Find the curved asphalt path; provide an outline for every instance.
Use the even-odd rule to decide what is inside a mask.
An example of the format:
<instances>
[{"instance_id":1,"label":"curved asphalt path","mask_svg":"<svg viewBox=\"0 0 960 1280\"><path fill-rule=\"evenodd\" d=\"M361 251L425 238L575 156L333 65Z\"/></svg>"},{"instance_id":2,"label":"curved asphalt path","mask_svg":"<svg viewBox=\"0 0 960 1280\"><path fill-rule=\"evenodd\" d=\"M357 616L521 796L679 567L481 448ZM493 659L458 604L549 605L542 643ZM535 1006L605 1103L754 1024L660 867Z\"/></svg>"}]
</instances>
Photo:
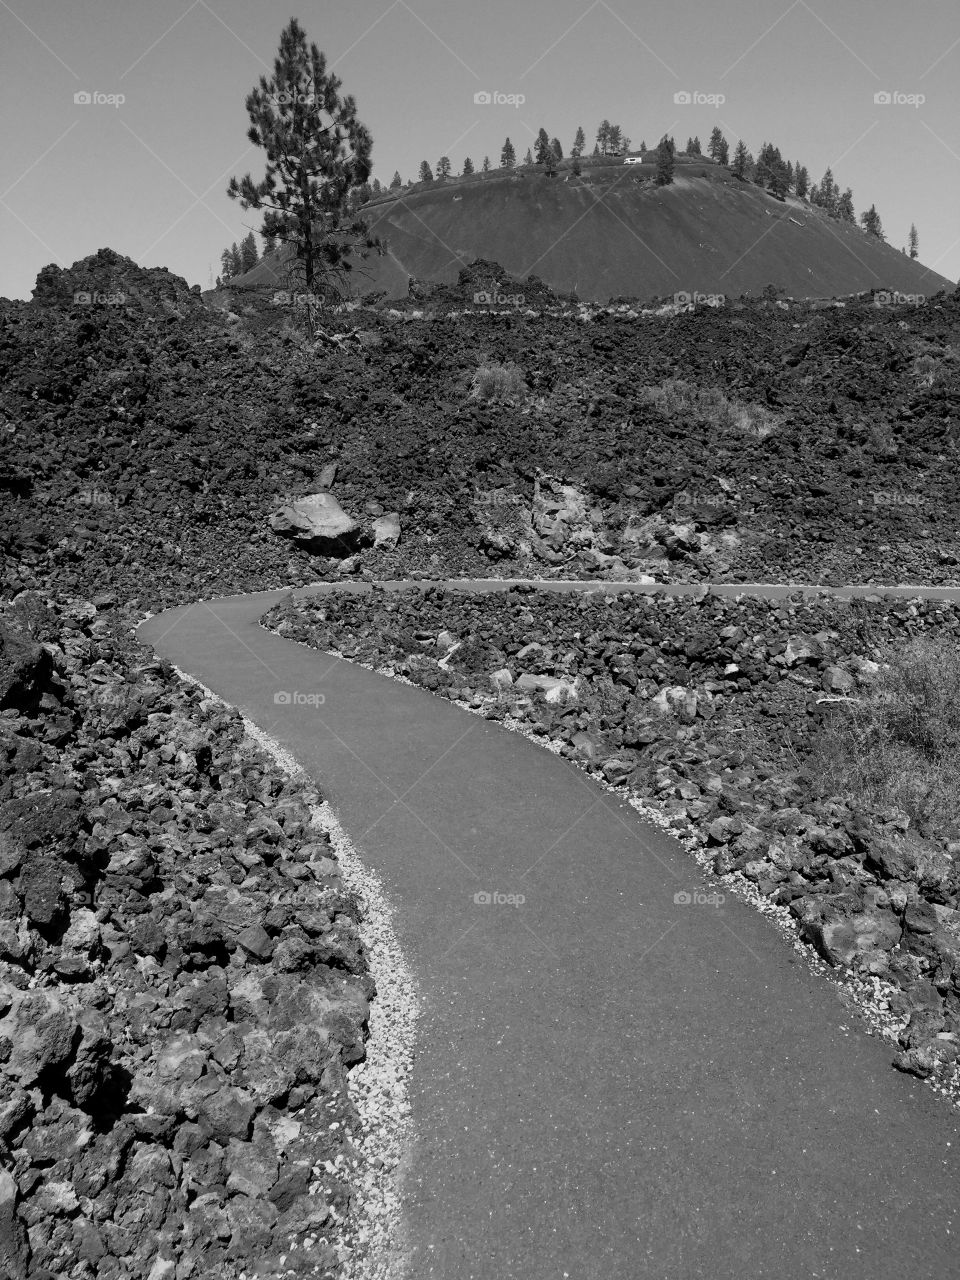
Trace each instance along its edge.
<instances>
[{"instance_id":1,"label":"curved asphalt path","mask_svg":"<svg viewBox=\"0 0 960 1280\"><path fill-rule=\"evenodd\" d=\"M367 864L379 874L398 906L397 935L420 982L424 1006L411 1091L415 1137L406 1172L405 1217L409 1276L459 1280L749 1280L924 1279L960 1275L960 1122L930 1089L890 1068L890 1047L863 1034L827 983L813 975L764 917L737 901L676 903L674 894L705 892L693 862L681 847L568 762L438 697L272 635L257 624L264 611L292 593L278 590L169 610L141 625L139 636L236 706L293 754L317 780ZM278 692L325 695L323 705L274 703ZM723 593L788 594L797 588L722 587ZM637 589L634 584L575 583L574 589ZM956 599L960 591L928 589L921 594ZM324 584L293 595L342 589Z\"/></svg>"}]
</instances>

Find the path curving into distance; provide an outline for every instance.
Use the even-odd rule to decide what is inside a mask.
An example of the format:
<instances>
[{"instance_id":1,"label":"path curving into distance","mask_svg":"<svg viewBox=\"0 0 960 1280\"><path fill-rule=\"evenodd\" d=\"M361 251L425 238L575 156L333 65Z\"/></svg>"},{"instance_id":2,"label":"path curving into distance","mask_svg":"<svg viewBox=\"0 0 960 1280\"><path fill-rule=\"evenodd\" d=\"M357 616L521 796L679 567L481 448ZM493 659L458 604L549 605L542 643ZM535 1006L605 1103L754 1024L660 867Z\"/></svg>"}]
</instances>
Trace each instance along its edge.
<instances>
[{"instance_id":1,"label":"path curving into distance","mask_svg":"<svg viewBox=\"0 0 960 1280\"><path fill-rule=\"evenodd\" d=\"M140 625L138 636L235 706L295 756L317 781L364 860L381 877L398 910L395 929L422 991L423 1009L410 1092L415 1136L406 1171L404 1220L410 1280L815 1280L934 1280L960 1271L960 1118L930 1088L890 1068L890 1046L863 1033L829 985L813 974L764 917L740 902L677 904L674 894L706 889L693 861L678 844L572 765L520 736L420 690L278 637L258 626L262 613L286 597L370 586L322 584L299 590L275 590L168 610ZM703 588L535 581L543 589L703 593ZM721 585L722 594L788 595L799 588ZM324 694L323 705L274 703L279 692ZM896 594L957 600L960 589L907 588ZM486 592L505 584L486 581L444 584ZM833 590L836 595L890 593L890 588Z\"/></svg>"}]
</instances>

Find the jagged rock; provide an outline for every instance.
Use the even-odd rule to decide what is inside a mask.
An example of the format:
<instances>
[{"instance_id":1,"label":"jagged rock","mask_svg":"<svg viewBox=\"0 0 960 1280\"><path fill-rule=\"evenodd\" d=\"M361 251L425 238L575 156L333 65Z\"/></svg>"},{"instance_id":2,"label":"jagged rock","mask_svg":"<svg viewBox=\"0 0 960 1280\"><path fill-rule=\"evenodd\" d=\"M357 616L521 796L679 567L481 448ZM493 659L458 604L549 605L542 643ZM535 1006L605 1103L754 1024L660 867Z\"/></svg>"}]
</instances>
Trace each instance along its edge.
<instances>
[{"instance_id":1,"label":"jagged rock","mask_svg":"<svg viewBox=\"0 0 960 1280\"><path fill-rule=\"evenodd\" d=\"M391 512L380 516L374 520L372 525L374 541L374 548L384 547L393 548L397 546L400 539L401 531L399 512Z\"/></svg>"},{"instance_id":2,"label":"jagged rock","mask_svg":"<svg viewBox=\"0 0 960 1280\"><path fill-rule=\"evenodd\" d=\"M0 708L14 708L23 712L37 705L52 672L52 660L49 652L36 642L24 624L16 625L9 619L0 621Z\"/></svg>"},{"instance_id":3,"label":"jagged rock","mask_svg":"<svg viewBox=\"0 0 960 1280\"><path fill-rule=\"evenodd\" d=\"M274 532L294 540L314 553L343 558L353 554L361 540L360 524L343 510L334 495L328 492L320 492L290 500L270 516L270 525Z\"/></svg>"},{"instance_id":4,"label":"jagged rock","mask_svg":"<svg viewBox=\"0 0 960 1280\"><path fill-rule=\"evenodd\" d=\"M26 1231L17 1213L19 1195L17 1185L11 1173L6 1170L0 1170L0 1274L12 1280L28 1280L29 1250Z\"/></svg>"}]
</instances>

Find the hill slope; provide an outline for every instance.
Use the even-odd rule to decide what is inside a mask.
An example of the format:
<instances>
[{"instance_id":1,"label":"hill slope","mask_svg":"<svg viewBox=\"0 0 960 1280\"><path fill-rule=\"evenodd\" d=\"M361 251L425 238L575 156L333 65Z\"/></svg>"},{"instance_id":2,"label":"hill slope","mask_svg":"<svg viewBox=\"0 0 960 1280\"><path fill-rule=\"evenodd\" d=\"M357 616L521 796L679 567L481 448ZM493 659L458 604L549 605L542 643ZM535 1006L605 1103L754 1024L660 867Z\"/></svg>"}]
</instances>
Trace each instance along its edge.
<instances>
[{"instance_id":1,"label":"hill slope","mask_svg":"<svg viewBox=\"0 0 960 1280\"><path fill-rule=\"evenodd\" d=\"M588 166L580 178L562 169L554 179L528 168L425 185L369 203L365 210L375 233L389 244L386 256L370 259L355 283L359 292L385 291L389 298L401 295L410 276L430 282L455 283L460 267L478 258L496 261L519 280L532 273L557 290L600 302L619 295L641 298L698 292L733 297L760 292L771 283L796 298L838 296L879 287L929 297L952 282L849 224L842 224L796 198L781 202L751 184L738 181L725 169L706 161L678 165L675 183L665 188L653 184L653 165L624 166L616 162ZM275 259L268 259L234 283L281 285Z\"/></svg>"}]
</instances>

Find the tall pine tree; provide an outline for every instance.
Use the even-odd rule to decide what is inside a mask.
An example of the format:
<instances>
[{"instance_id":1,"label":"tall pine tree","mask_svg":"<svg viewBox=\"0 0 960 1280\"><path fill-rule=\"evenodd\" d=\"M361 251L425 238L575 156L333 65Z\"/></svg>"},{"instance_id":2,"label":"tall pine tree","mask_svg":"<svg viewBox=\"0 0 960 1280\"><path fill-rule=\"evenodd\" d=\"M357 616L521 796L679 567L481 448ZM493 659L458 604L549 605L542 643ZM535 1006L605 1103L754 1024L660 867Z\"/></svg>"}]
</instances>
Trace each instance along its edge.
<instances>
[{"instance_id":1,"label":"tall pine tree","mask_svg":"<svg viewBox=\"0 0 960 1280\"><path fill-rule=\"evenodd\" d=\"M909 255L911 259L918 259L918 233L915 225L911 223L908 240L909 248Z\"/></svg>"},{"instance_id":2,"label":"tall pine tree","mask_svg":"<svg viewBox=\"0 0 960 1280\"><path fill-rule=\"evenodd\" d=\"M577 130L571 151L571 155L575 157L581 156L586 143L585 134L581 125Z\"/></svg>"},{"instance_id":3,"label":"tall pine tree","mask_svg":"<svg viewBox=\"0 0 960 1280\"><path fill-rule=\"evenodd\" d=\"M664 136L658 145L657 155L656 185L661 186L668 185L673 183L675 147L672 140Z\"/></svg>"},{"instance_id":4,"label":"tall pine tree","mask_svg":"<svg viewBox=\"0 0 960 1280\"><path fill-rule=\"evenodd\" d=\"M513 168L516 164L516 155L514 147L509 137L507 137L503 146L501 154L500 168Z\"/></svg>"},{"instance_id":5,"label":"tall pine tree","mask_svg":"<svg viewBox=\"0 0 960 1280\"><path fill-rule=\"evenodd\" d=\"M360 217L348 218L351 193L366 183L370 173L372 140L369 130L359 120L353 95L341 96L342 81L327 71L325 55L307 37L299 22L293 18L282 33L271 77L262 76L245 101L251 124L247 138L266 152L266 172L259 184L248 174L230 181L226 193L245 209L265 210L262 233L294 247L295 257L308 290L338 297L355 253L364 258L372 248L381 249Z\"/></svg>"},{"instance_id":6,"label":"tall pine tree","mask_svg":"<svg viewBox=\"0 0 960 1280\"><path fill-rule=\"evenodd\" d=\"M742 180L746 180L748 176L749 165L748 160L748 152L745 144L741 138L738 142L734 155L731 171L735 177Z\"/></svg>"}]
</instances>

